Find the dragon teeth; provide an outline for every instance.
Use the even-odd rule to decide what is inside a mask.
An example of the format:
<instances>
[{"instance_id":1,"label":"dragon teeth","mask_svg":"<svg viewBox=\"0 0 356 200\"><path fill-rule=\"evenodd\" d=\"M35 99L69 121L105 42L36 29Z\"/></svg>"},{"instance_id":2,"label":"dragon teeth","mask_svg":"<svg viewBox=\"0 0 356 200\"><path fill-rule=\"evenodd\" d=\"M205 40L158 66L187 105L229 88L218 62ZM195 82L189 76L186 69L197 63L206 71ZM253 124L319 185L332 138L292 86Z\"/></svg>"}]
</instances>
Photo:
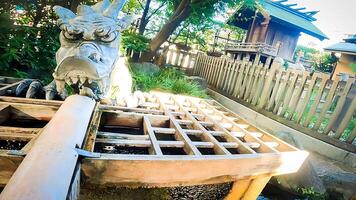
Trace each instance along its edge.
<instances>
[{"instance_id":1,"label":"dragon teeth","mask_svg":"<svg viewBox=\"0 0 356 200\"><path fill-rule=\"evenodd\" d=\"M62 93L64 91L65 87L65 83L66 82L62 81L55 80L56 86L56 90L57 88L58 93Z\"/></svg>"},{"instance_id":2,"label":"dragon teeth","mask_svg":"<svg viewBox=\"0 0 356 200\"><path fill-rule=\"evenodd\" d=\"M82 84L86 82L87 78L85 77L79 77L80 81L81 84L82 82Z\"/></svg>"},{"instance_id":3,"label":"dragon teeth","mask_svg":"<svg viewBox=\"0 0 356 200\"><path fill-rule=\"evenodd\" d=\"M94 81L93 80L89 78L87 79L89 84L90 84Z\"/></svg>"},{"instance_id":4,"label":"dragon teeth","mask_svg":"<svg viewBox=\"0 0 356 200\"><path fill-rule=\"evenodd\" d=\"M71 77L71 80L73 84L77 84L79 79L77 78L79 77Z\"/></svg>"},{"instance_id":5,"label":"dragon teeth","mask_svg":"<svg viewBox=\"0 0 356 200\"><path fill-rule=\"evenodd\" d=\"M67 85L72 85L73 84L71 79L69 78L65 78L65 83L69 84Z\"/></svg>"}]
</instances>

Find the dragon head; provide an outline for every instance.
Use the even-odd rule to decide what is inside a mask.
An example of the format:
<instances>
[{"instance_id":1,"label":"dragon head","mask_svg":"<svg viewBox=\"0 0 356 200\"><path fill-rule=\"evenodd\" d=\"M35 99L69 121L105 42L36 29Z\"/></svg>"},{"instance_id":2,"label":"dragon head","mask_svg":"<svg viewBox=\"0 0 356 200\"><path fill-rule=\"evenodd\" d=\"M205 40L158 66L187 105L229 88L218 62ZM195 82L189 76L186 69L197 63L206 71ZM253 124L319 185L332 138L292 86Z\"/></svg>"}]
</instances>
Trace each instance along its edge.
<instances>
[{"instance_id":1,"label":"dragon head","mask_svg":"<svg viewBox=\"0 0 356 200\"><path fill-rule=\"evenodd\" d=\"M59 18L57 23L61 30L60 37L60 47L56 54L56 58L57 66L53 74L57 90L59 94L63 94L65 90L65 84L70 85L76 93L85 92L97 99L102 99L106 98L110 89L110 76L119 58L120 31L126 28L130 22L129 17L118 18L119 13L127 0L114 0L111 4L109 0L104 0L92 6L83 5L79 5L77 9L77 15L65 8L55 5L54 9Z\"/></svg>"}]
</instances>

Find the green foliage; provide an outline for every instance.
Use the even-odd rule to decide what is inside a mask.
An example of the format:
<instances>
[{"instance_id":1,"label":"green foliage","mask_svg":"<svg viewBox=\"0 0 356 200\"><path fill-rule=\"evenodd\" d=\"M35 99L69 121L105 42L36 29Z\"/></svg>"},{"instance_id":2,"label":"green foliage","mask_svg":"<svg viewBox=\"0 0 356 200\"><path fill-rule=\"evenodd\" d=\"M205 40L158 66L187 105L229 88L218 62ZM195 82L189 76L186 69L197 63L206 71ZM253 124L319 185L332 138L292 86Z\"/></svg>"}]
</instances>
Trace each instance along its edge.
<instances>
[{"instance_id":1,"label":"green foliage","mask_svg":"<svg viewBox=\"0 0 356 200\"><path fill-rule=\"evenodd\" d=\"M309 188L304 187L306 188L297 188L297 192L307 199L314 200L324 200L328 199L326 194L319 193L315 191L313 187L307 187Z\"/></svg>"},{"instance_id":2,"label":"green foliage","mask_svg":"<svg viewBox=\"0 0 356 200\"><path fill-rule=\"evenodd\" d=\"M153 90L159 90L172 93L177 94L189 95L199 97L206 98L207 96L204 90L201 89L200 86L195 83L188 81L185 77L183 72L174 68L166 68L152 74L145 73L137 69L132 69L132 73L134 84L134 89L143 91L147 92Z\"/></svg>"},{"instance_id":3,"label":"green foliage","mask_svg":"<svg viewBox=\"0 0 356 200\"><path fill-rule=\"evenodd\" d=\"M297 57L300 53L305 59L310 60L314 60L312 59L316 56L315 55L321 54L319 53L321 52L316 49L309 47L301 45L297 45L294 56L293 60L296 60Z\"/></svg>"},{"instance_id":4,"label":"green foliage","mask_svg":"<svg viewBox=\"0 0 356 200\"><path fill-rule=\"evenodd\" d=\"M350 66L352 69L352 71L356 73L356 63L351 63Z\"/></svg>"},{"instance_id":5,"label":"green foliage","mask_svg":"<svg viewBox=\"0 0 356 200\"><path fill-rule=\"evenodd\" d=\"M149 46L149 39L139 34L133 33L131 33L127 31L123 31L122 34L121 38L121 42L122 48L131 50L135 52L144 52L148 50Z\"/></svg>"},{"instance_id":6,"label":"green foliage","mask_svg":"<svg viewBox=\"0 0 356 200\"><path fill-rule=\"evenodd\" d=\"M4 75L20 77L38 78L47 82L50 80L51 74L56 64L54 59L56 50L59 48L59 43L58 39L59 29L54 25L50 23L43 24L42 26L37 27L13 25L14 24L7 13L0 13L1 22L0 32L0 73Z\"/></svg>"},{"instance_id":7,"label":"green foliage","mask_svg":"<svg viewBox=\"0 0 356 200\"><path fill-rule=\"evenodd\" d=\"M314 64L313 62L312 67L320 71L324 72L331 73L335 64L337 61L336 57L329 54L322 54L322 55L314 59Z\"/></svg>"}]
</instances>

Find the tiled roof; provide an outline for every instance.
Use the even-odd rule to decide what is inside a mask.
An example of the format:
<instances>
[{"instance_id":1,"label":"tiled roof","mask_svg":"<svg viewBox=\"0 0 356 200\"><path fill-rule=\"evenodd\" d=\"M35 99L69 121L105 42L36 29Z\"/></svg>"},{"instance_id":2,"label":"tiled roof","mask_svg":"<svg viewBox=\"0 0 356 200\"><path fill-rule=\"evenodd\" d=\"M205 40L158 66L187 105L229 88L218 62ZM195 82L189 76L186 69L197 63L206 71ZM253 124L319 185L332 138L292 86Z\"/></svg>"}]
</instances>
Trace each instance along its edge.
<instances>
[{"instance_id":1,"label":"tiled roof","mask_svg":"<svg viewBox=\"0 0 356 200\"><path fill-rule=\"evenodd\" d=\"M305 13L301 12L297 9L294 9L289 6L283 4L278 2L276 2L269 0L261 0L261 4L265 11L271 15L274 20L281 23L286 23L292 26L300 28L302 32L303 32L310 35L320 39L321 40L326 39L327 37L324 33L313 24L312 21L316 21L315 20L312 16ZM317 11L313 11L314 14ZM313 12L308 12L311 13Z\"/></svg>"}]
</instances>

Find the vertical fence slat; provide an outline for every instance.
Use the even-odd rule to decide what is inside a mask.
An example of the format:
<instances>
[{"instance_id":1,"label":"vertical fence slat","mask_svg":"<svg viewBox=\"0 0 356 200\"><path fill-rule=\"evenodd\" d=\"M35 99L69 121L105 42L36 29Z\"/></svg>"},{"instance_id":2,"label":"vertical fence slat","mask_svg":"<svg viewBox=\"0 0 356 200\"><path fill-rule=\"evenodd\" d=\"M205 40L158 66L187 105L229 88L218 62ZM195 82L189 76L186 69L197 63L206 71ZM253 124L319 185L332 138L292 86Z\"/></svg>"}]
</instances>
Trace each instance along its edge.
<instances>
[{"instance_id":1,"label":"vertical fence slat","mask_svg":"<svg viewBox=\"0 0 356 200\"><path fill-rule=\"evenodd\" d=\"M243 73L245 69L245 68L249 67L247 65L247 60L243 60L241 66L238 71L238 76L237 81L235 86L235 90L234 91L233 96L237 97L241 88L242 81L243 75Z\"/></svg>"},{"instance_id":2,"label":"vertical fence slat","mask_svg":"<svg viewBox=\"0 0 356 200\"><path fill-rule=\"evenodd\" d=\"M218 88L221 81L222 81L223 77L224 66L227 61L225 58L222 58L221 62L218 69L219 69L218 72L218 77L216 82L215 87Z\"/></svg>"},{"instance_id":3,"label":"vertical fence slat","mask_svg":"<svg viewBox=\"0 0 356 200\"><path fill-rule=\"evenodd\" d=\"M238 74L240 69L242 65L241 61L234 61L236 62L236 66L234 70L233 79L231 84L231 88L230 89L229 94L233 95L234 90L235 90L237 78L238 78Z\"/></svg>"},{"instance_id":4,"label":"vertical fence slat","mask_svg":"<svg viewBox=\"0 0 356 200\"><path fill-rule=\"evenodd\" d=\"M311 107L306 119L303 123L303 126L307 127L309 124L311 120L314 115L318 105L322 96L322 94L324 90L324 88L329 77L328 75L324 74L323 73L321 82L320 82L318 91L314 101L312 107Z\"/></svg>"},{"instance_id":5,"label":"vertical fence slat","mask_svg":"<svg viewBox=\"0 0 356 200\"><path fill-rule=\"evenodd\" d=\"M352 118L355 111L356 105L356 98L353 98L351 105L347 111L341 122L338 127L335 133L335 135L334 137L339 139L344 131L347 127L349 123Z\"/></svg>"},{"instance_id":6,"label":"vertical fence slat","mask_svg":"<svg viewBox=\"0 0 356 200\"><path fill-rule=\"evenodd\" d=\"M346 83L338 101L335 109L326 128L325 127L324 133L328 134L331 130L331 129L336 121L345 102L347 94L349 91L351 87L355 80L355 78L349 78Z\"/></svg>"},{"instance_id":7,"label":"vertical fence slat","mask_svg":"<svg viewBox=\"0 0 356 200\"><path fill-rule=\"evenodd\" d=\"M210 85L248 103L252 106L257 105L257 109L264 109L282 117L288 120L293 120L297 128L305 127L309 128L310 123L314 120L314 116L319 115L311 130L317 133L324 122L328 120L329 122L323 132L328 134L332 128L335 133L329 136L351 143L355 140L356 134L356 129L354 126L349 136L343 135L351 122L356 111L356 98L352 99L354 92L350 88L354 85L355 78L349 78L346 83L340 84L338 75L333 81L328 79L328 75L320 73L314 73L311 77L307 71L287 70L283 70L282 63L278 59L273 62L270 70L268 62L264 65L257 63L258 57L253 63L248 61L248 55L241 61L232 60L227 58L207 56L203 54L198 53L194 59L195 61L193 69L194 74L205 78ZM170 61L182 65L187 65L186 60L189 60L188 55L183 54ZM328 110L336 100L336 106L329 118ZM173 57L173 53L170 52L169 58ZM341 92L337 92L339 87ZM320 101L325 98L325 102ZM320 114L318 108L321 107Z\"/></svg>"},{"instance_id":8,"label":"vertical fence slat","mask_svg":"<svg viewBox=\"0 0 356 200\"><path fill-rule=\"evenodd\" d=\"M266 74L267 72L267 68L263 68L262 70L262 74L259 82L258 85L257 89L251 103L254 105L256 105L257 104L262 92L265 81Z\"/></svg>"},{"instance_id":9,"label":"vertical fence slat","mask_svg":"<svg viewBox=\"0 0 356 200\"><path fill-rule=\"evenodd\" d=\"M346 142L350 143L354 142L353 141L356 137L356 126L355 126L352 131L350 136L347 138Z\"/></svg>"},{"instance_id":10,"label":"vertical fence slat","mask_svg":"<svg viewBox=\"0 0 356 200\"><path fill-rule=\"evenodd\" d=\"M274 106L275 102L279 87L281 78L282 78L284 72L283 70L279 70L276 74L276 79L273 86L272 93L268 101L266 102L268 102L266 110L271 111ZM272 82L271 85L273 84Z\"/></svg>"},{"instance_id":11,"label":"vertical fence slat","mask_svg":"<svg viewBox=\"0 0 356 200\"><path fill-rule=\"evenodd\" d=\"M324 119L326 114L332 103L333 99L335 95L335 92L339 83L340 76L336 76L332 83L332 85L327 96L325 103L323 105L322 109L316 122L313 128L314 130L318 130L321 124Z\"/></svg>"},{"instance_id":12,"label":"vertical fence slat","mask_svg":"<svg viewBox=\"0 0 356 200\"><path fill-rule=\"evenodd\" d=\"M287 119L291 120L293 118L295 110L296 110L297 104L299 100L300 102L302 91L303 93L304 86L306 82L309 75L310 74L306 71L304 71L300 82L299 86L295 92L295 93L291 99L289 110L290 113L289 114L287 117ZM297 83L296 84L297 86Z\"/></svg>"},{"instance_id":13,"label":"vertical fence slat","mask_svg":"<svg viewBox=\"0 0 356 200\"><path fill-rule=\"evenodd\" d=\"M281 82L280 87L278 91L276 101L275 106L273 110L273 113L277 114L285 96L285 91L290 78L291 70L287 70L287 72L284 77L284 80L282 76L282 84Z\"/></svg>"},{"instance_id":14,"label":"vertical fence slat","mask_svg":"<svg viewBox=\"0 0 356 200\"><path fill-rule=\"evenodd\" d=\"M258 104L258 108L263 108L265 106L267 98L268 98L271 92L273 86L272 83L275 76L276 70L281 68L281 63L277 62L274 62L272 65L271 69L268 74L269 74L263 89L263 91L261 95L260 103Z\"/></svg>"},{"instance_id":15,"label":"vertical fence slat","mask_svg":"<svg viewBox=\"0 0 356 200\"><path fill-rule=\"evenodd\" d=\"M299 75L300 77L301 72L296 70L293 70L292 72L291 81L290 83L287 91L283 102L283 106L280 115L283 116L284 116L285 112L287 111L291 101L291 99L296 98L292 96L294 92L296 87L296 83L298 79Z\"/></svg>"},{"instance_id":16,"label":"vertical fence slat","mask_svg":"<svg viewBox=\"0 0 356 200\"><path fill-rule=\"evenodd\" d=\"M255 72L258 68L258 64L255 62L257 61L253 62L252 67L252 68L249 73L249 77L247 81L246 88L246 90L243 96L243 99L246 100L247 100L250 94L251 89L254 75Z\"/></svg>"},{"instance_id":17,"label":"vertical fence slat","mask_svg":"<svg viewBox=\"0 0 356 200\"><path fill-rule=\"evenodd\" d=\"M305 96L301 101L301 105L300 109L297 113L296 118L296 122L299 123L303 115L303 113L306 107L312 93L314 86L319 75L318 73L314 73L309 83L309 88L308 86L307 94Z\"/></svg>"}]
</instances>

